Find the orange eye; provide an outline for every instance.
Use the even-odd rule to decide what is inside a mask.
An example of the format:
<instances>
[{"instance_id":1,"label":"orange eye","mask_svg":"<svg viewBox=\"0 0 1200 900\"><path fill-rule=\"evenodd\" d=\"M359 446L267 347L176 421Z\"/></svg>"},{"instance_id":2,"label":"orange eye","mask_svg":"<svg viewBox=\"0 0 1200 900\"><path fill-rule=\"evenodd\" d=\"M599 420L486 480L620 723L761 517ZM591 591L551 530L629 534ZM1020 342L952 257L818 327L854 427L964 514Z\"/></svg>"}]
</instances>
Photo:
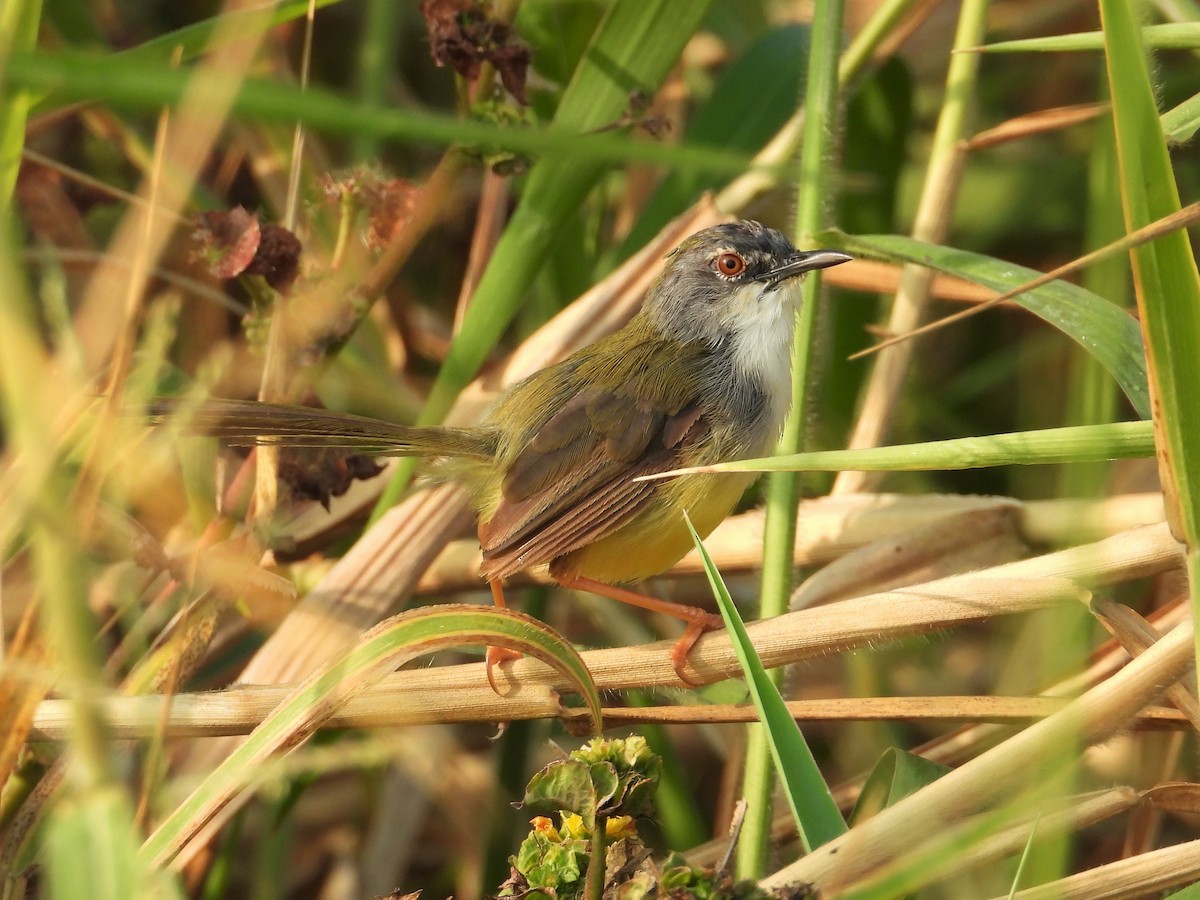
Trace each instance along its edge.
<instances>
[{"instance_id":1,"label":"orange eye","mask_svg":"<svg viewBox=\"0 0 1200 900\"><path fill-rule=\"evenodd\" d=\"M746 269L747 265L745 259L737 253L731 252L727 252L718 256L715 261L715 267L718 273L727 277L735 277L743 273Z\"/></svg>"}]
</instances>

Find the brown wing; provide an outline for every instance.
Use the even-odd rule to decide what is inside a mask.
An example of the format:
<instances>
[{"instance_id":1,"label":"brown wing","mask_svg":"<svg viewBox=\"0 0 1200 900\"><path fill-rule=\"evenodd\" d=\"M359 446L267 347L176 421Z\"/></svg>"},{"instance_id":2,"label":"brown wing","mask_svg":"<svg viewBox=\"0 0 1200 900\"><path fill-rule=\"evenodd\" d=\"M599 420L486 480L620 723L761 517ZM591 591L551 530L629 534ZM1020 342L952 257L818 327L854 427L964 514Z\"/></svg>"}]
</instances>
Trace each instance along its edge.
<instances>
[{"instance_id":1,"label":"brown wing","mask_svg":"<svg viewBox=\"0 0 1200 900\"><path fill-rule=\"evenodd\" d=\"M500 505L480 528L484 575L497 578L549 561L594 542L622 526L661 485L650 482L633 482L634 477L679 467L681 450L706 435L708 427L697 404L672 408L618 394L584 390L574 397L543 425L510 464L502 481Z\"/></svg>"}]
</instances>

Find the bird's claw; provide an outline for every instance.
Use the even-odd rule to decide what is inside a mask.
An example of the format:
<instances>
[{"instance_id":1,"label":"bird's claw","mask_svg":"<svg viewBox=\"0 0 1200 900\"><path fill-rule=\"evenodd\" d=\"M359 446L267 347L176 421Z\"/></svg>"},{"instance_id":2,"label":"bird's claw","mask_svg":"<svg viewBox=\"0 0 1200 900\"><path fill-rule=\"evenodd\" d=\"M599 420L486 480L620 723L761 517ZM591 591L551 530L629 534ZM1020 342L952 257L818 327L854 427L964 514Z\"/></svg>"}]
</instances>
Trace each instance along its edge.
<instances>
[{"instance_id":1,"label":"bird's claw","mask_svg":"<svg viewBox=\"0 0 1200 900\"><path fill-rule=\"evenodd\" d=\"M522 658L522 654L517 651L500 647L488 646L486 654L486 673L489 684L495 693L500 696L505 695L498 687L495 675L495 667L503 663Z\"/></svg>"},{"instance_id":2,"label":"bird's claw","mask_svg":"<svg viewBox=\"0 0 1200 900\"><path fill-rule=\"evenodd\" d=\"M695 644L705 632L724 627L724 621L720 615L712 614L706 614L703 618L699 618L689 622L683 634L671 649L670 656L672 666L678 678L684 683L691 687L700 687L704 683L693 678L685 672L688 657Z\"/></svg>"}]
</instances>

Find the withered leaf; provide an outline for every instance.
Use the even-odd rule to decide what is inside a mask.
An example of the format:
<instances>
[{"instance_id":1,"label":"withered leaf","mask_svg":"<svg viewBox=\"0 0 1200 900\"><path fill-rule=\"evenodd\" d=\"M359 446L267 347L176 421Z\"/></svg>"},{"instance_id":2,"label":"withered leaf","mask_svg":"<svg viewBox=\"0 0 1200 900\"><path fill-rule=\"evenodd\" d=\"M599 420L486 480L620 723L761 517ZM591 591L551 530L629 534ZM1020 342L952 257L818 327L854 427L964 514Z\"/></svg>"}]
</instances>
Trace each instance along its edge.
<instances>
[{"instance_id":1,"label":"withered leaf","mask_svg":"<svg viewBox=\"0 0 1200 900\"><path fill-rule=\"evenodd\" d=\"M261 226L261 239L256 253L245 269L246 274L262 275L269 285L277 291L284 292L290 288L299 273L299 260L302 247L301 241L289 230L272 222Z\"/></svg>"},{"instance_id":2,"label":"withered leaf","mask_svg":"<svg viewBox=\"0 0 1200 900\"><path fill-rule=\"evenodd\" d=\"M252 215L240 205L227 211L212 211L201 213L197 218L197 226L192 235L193 257L215 277L224 280L239 276L253 260L261 239L261 231L257 217Z\"/></svg>"},{"instance_id":3,"label":"withered leaf","mask_svg":"<svg viewBox=\"0 0 1200 900\"><path fill-rule=\"evenodd\" d=\"M365 186L364 196L369 214L369 224L365 238L368 247L377 252L387 247L408 224L416 207L420 189L410 182L400 178L375 181Z\"/></svg>"},{"instance_id":4,"label":"withered leaf","mask_svg":"<svg viewBox=\"0 0 1200 900\"><path fill-rule=\"evenodd\" d=\"M341 448L286 448L281 451L278 469L279 479L289 486L296 497L317 501L328 510L332 498L343 495L355 480L365 480L374 477L383 471L383 466L371 457L360 453L350 453Z\"/></svg>"},{"instance_id":5,"label":"withered leaf","mask_svg":"<svg viewBox=\"0 0 1200 900\"><path fill-rule=\"evenodd\" d=\"M261 225L257 217L239 205L227 211L209 211L197 216L197 226L192 235L192 257L214 277L224 280L244 274L262 275L272 288L283 292L289 288L297 276L302 245L298 238L286 228L272 223Z\"/></svg>"},{"instance_id":6,"label":"withered leaf","mask_svg":"<svg viewBox=\"0 0 1200 900\"><path fill-rule=\"evenodd\" d=\"M431 53L438 66L448 65L464 78L472 82L478 77L481 64L486 61L494 66L505 89L523 106L527 103L524 89L531 55L529 48L514 39L509 25L489 18L482 5L472 0L423 0L421 10L429 31Z\"/></svg>"},{"instance_id":7,"label":"withered leaf","mask_svg":"<svg viewBox=\"0 0 1200 900\"><path fill-rule=\"evenodd\" d=\"M368 215L368 223L362 239L372 252L382 252L410 222L417 205L421 190L418 186L402 178L392 178L373 166L360 166L336 174L323 176L319 182L322 192L331 200L354 209L365 209Z\"/></svg>"}]
</instances>

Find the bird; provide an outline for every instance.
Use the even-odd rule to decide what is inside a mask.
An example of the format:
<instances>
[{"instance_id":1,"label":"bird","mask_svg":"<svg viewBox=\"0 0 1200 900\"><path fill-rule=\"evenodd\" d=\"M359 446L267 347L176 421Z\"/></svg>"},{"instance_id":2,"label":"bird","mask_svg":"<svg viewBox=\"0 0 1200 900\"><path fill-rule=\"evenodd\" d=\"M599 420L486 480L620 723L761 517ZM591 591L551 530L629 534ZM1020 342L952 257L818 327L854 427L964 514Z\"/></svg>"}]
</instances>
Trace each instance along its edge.
<instances>
[{"instance_id":1,"label":"bird","mask_svg":"<svg viewBox=\"0 0 1200 900\"><path fill-rule=\"evenodd\" d=\"M729 515L755 476L746 474L638 481L639 477L771 453L791 405L791 351L804 274L848 262L851 256L834 250L797 250L783 232L749 219L715 225L692 234L671 251L638 312L623 327L507 388L474 427L417 427L316 409L236 400L207 400L192 414L189 429L235 442L287 446L348 446L382 455L433 457L432 477L461 483L477 512L481 570L497 606L505 606L502 581L519 571L545 566L556 583L680 618L687 627L670 652L673 669L684 684L696 684L685 670L688 653L703 632L722 626L721 617L699 608L652 598L624 586L664 572L694 547L684 514L703 538ZM495 689L494 667L514 654L489 647L487 672Z\"/></svg>"}]
</instances>

